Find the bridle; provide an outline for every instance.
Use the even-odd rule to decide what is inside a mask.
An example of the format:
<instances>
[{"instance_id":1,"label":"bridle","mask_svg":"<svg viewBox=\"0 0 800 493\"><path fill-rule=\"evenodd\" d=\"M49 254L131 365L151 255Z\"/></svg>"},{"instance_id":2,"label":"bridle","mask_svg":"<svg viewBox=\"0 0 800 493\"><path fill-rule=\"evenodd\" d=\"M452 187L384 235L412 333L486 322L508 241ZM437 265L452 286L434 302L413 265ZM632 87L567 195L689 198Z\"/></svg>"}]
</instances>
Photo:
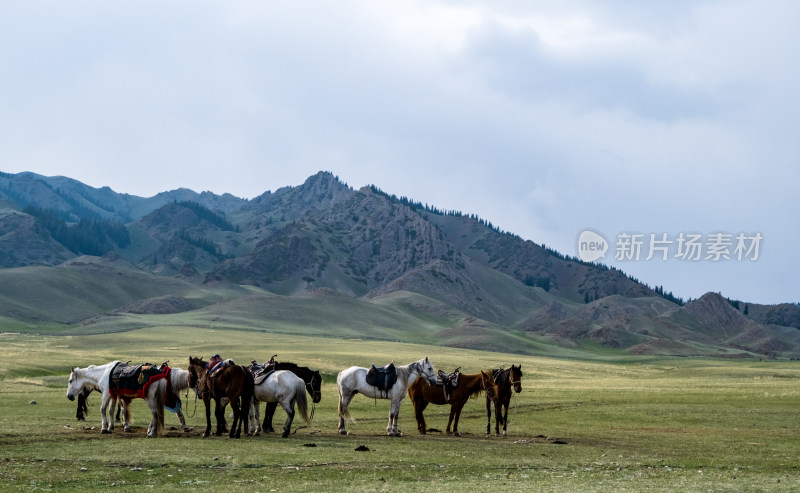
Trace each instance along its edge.
<instances>
[{"instance_id":1,"label":"bridle","mask_svg":"<svg viewBox=\"0 0 800 493\"><path fill-rule=\"evenodd\" d=\"M309 381L305 383L305 386L308 392L312 395L312 399L317 397L318 395L321 399L321 390L314 390L313 385L313 377L314 379L313 375L312 377Z\"/></svg>"},{"instance_id":2,"label":"bridle","mask_svg":"<svg viewBox=\"0 0 800 493\"><path fill-rule=\"evenodd\" d=\"M508 370L509 372L509 380L511 384L515 391L518 386L521 392L521 388L522 390L521 381L522 376L521 373L519 379L515 380L513 378L514 374L513 370L513 367Z\"/></svg>"},{"instance_id":3,"label":"bridle","mask_svg":"<svg viewBox=\"0 0 800 493\"><path fill-rule=\"evenodd\" d=\"M428 380L435 379L435 373L429 375L424 369L423 365L420 363L416 363L420 366L419 372L420 374L425 376Z\"/></svg>"}]
</instances>

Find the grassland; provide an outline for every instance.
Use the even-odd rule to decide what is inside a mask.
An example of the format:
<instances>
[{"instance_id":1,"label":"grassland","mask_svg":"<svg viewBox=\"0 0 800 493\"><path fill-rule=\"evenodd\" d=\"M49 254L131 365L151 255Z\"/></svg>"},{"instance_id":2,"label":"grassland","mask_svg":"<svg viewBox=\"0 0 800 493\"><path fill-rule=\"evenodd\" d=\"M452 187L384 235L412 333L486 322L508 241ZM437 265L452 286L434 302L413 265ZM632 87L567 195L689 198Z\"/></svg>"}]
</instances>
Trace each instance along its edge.
<instances>
[{"instance_id":1,"label":"grassland","mask_svg":"<svg viewBox=\"0 0 800 493\"><path fill-rule=\"evenodd\" d=\"M58 336L0 333L0 488L4 491L141 491L146 488L180 491L532 491L797 491L800 487L800 436L800 363L645 359L620 363L541 358L420 345L174 326L154 327L113 334ZM115 360L163 362L184 368L189 355L209 355L214 351L243 362L266 359L273 354L322 370L325 377L322 402L315 407L313 426L299 429L287 439L272 435L233 440L179 432L175 415L167 414L167 437L144 439L147 416L143 401L134 403L135 433L99 434L99 395L90 396L91 413L86 423L75 421L75 405L64 397L69 367ZM358 422L349 426L351 436L336 435L336 372L351 365L412 361L427 355L440 369L473 372L483 368L522 363L524 391L512 397L508 437L487 436L483 398L468 402L459 427L465 436L457 438L437 433L417 436L410 400L404 400L400 416L402 439L384 436L389 403L357 396L350 408ZM190 396L184 400L189 424L199 430L204 423L202 407ZM425 412L429 426L444 430L448 408L432 406ZM285 415L279 409L275 420L282 421ZM364 444L370 451L354 450Z\"/></svg>"}]
</instances>

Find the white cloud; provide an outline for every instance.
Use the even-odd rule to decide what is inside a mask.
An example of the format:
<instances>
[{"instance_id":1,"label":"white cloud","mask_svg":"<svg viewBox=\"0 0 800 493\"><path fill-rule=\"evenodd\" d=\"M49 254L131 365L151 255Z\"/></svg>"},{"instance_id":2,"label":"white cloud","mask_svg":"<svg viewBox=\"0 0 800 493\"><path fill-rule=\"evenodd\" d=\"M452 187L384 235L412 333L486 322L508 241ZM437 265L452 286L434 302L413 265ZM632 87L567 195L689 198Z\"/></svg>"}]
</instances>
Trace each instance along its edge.
<instances>
[{"instance_id":1,"label":"white cloud","mask_svg":"<svg viewBox=\"0 0 800 493\"><path fill-rule=\"evenodd\" d=\"M250 197L281 186L296 184L320 169L331 170L352 186L369 184L443 208L476 213L500 227L572 254L577 233L588 226L611 237L624 228L656 233L698 228L764 230L766 250L756 269L765 279L745 278L737 265L710 268L648 264L625 265L639 278L689 297L710 289L759 301L799 298L788 279L799 275L798 267L782 266L800 237L784 218L800 206L793 188L798 179L797 100L800 7L789 1L767 0L646 2L570 0L551 2L477 1L387 3L359 1L324 3L236 1L219 2L93 2L62 4L4 3L0 9L0 61L10 76L0 81L0 170L68 175L94 186L108 185L118 191L145 196L180 186Z\"/></svg>"}]
</instances>

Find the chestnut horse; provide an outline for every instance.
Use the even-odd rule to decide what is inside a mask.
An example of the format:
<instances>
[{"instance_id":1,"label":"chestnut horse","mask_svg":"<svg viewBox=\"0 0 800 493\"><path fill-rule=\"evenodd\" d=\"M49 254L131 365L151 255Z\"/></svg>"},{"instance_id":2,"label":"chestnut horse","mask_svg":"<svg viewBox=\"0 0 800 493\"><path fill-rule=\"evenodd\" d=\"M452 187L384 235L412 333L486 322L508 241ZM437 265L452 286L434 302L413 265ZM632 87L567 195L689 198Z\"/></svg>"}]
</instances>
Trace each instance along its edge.
<instances>
[{"instance_id":1,"label":"chestnut horse","mask_svg":"<svg viewBox=\"0 0 800 493\"><path fill-rule=\"evenodd\" d=\"M242 426L247 434L248 426L248 410L254 393L254 382L253 377L245 366L233 364L225 367L212 377L208 375L207 362L199 358L189 357L189 388L194 388L198 396L202 398L205 405L207 426L203 436L208 438L211 429L210 410L210 402L213 398L215 402L215 415L217 423L216 436L222 435L225 426L224 411L224 400L230 402L233 412L233 422L229 432L229 438L240 438Z\"/></svg>"},{"instance_id":2,"label":"chestnut horse","mask_svg":"<svg viewBox=\"0 0 800 493\"><path fill-rule=\"evenodd\" d=\"M495 434L499 435L499 426L502 421L503 427L503 436L507 436L507 419L508 409L512 393L512 387L515 393L520 393L522 389L521 382L522 374L521 365L517 366L512 365L510 369L494 369L492 372L494 379L495 395L495 399L490 399L487 393L486 404L487 416L488 420L487 425L487 434L491 433L491 406L494 402L495 410Z\"/></svg>"},{"instance_id":3,"label":"chestnut horse","mask_svg":"<svg viewBox=\"0 0 800 493\"><path fill-rule=\"evenodd\" d=\"M427 428L423 412L429 403L440 405L450 404L450 411L446 434L451 435L451 423L453 427L452 434L456 436L462 436L458 429L458 425L461 412L465 404L470 397L477 397L483 390L489 398L494 399L495 388L491 371L482 371L476 374L460 374L458 378L458 384L446 397L443 386L432 386L427 380L420 378L416 379L409 387L408 392L414 406L419 434L427 434Z\"/></svg>"}]
</instances>

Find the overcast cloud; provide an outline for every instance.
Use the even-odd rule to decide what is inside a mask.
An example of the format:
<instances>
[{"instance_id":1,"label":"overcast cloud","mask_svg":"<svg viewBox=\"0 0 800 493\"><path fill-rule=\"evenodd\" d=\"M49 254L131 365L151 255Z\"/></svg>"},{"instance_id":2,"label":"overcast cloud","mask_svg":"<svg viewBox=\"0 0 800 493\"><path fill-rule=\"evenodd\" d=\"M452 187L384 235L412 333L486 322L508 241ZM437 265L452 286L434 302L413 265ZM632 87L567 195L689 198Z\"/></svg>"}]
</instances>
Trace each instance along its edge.
<instances>
[{"instance_id":1,"label":"overcast cloud","mask_svg":"<svg viewBox=\"0 0 800 493\"><path fill-rule=\"evenodd\" d=\"M800 111L800 4L794 1L522 1L286 2L228 1L0 2L0 171L69 176L90 185L142 196L181 187L252 198L268 190L299 184L314 172L327 169L355 188L368 184L442 208L474 213L517 235L576 256L578 234L589 227L612 242L605 262L683 297L697 297L708 291L757 303L800 302L798 248L798 115ZM763 235L758 261L643 261L615 261L614 243L621 232L709 235L719 231Z\"/></svg>"}]
</instances>

